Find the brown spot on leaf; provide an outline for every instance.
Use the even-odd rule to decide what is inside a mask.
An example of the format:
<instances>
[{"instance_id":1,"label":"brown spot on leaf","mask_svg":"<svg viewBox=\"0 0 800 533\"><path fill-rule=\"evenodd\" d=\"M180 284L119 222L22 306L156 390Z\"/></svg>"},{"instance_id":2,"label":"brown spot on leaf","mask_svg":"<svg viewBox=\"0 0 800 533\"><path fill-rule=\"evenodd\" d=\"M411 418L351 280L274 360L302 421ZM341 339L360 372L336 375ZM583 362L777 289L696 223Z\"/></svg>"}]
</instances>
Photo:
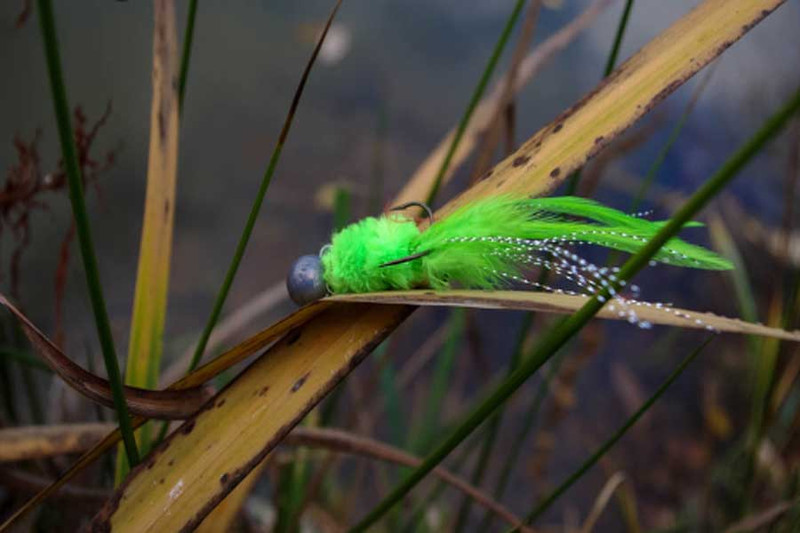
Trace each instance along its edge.
<instances>
[{"instance_id":1,"label":"brown spot on leaf","mask_svg":"<svg viewBox=\"0 0 800 533\"><path fill-rule=\"evenodd\" d=\"M604 137L603 136L599 136L595 138L594 143L596 145L601 143L604 141Z\"/></svg>"},{"instance_id":2,"label":"brown spot on leaf","mask_svg":"<svg viewBox=\"0 0 800 533\"><path fill-rule=\"evenodd\" d=\"M226 402L226 400L227 399L223 398L216 404L216 407L219 408L223 406Z\"/></svg>"},{"instance_id":3,"label":"brown spot on leaf","mask_svg":"<svg viewBox=\"0 0 800 533\"><path fill-rule=\"evenodd\" d=\"M186 435L190 434L193 430L195 426L195 421L193 420L189 420L184 424L180 430L182 434Z\"/></svg>"},{"instance_id":4,"label":"brown spot on leaf","mask_svg":"<svg viewBox=\"0 0 800 533\"><path fill-rule=\"evenodd\" d=\"M558 133L563 127L563 123L560 123L556 125L553 130L553 133Z\"/></svg>"},{"instance_id":5,"label":"brown spot on leaf","mask_svg":"<svg viewBox=\"0 0 800 533\"><path fill-rule=\"evenodd\" d=\"M292 345L294 344L300 339L302 332L301 328L298 328L294 330L287 336L287 345L291 346Z\"/></svg>"},{"instance_id":6,"label":"brown spot on leaf","mask_svg":"<svg viewBox=\"0 0 800 533\"><path fill-rule=\"evenodd\" d=\"M263 397L268 392L269 388L269 386L265 385L265 386L258 390L257 393L257 394L259 397Z\"/></svg>"},{"instance_id":7,"label":"brown spot on leaf","mask_svg":"<svg viewBox=\"0 0 800 533\"><path fill-rule=\"evenodd\" d=\"M303 386L310 374L310 372L307 372L307 373L297 380L293 385L291 389L292 394L293 393L300 389Z\"/></svg>"},{"instance_id":8,"label":"brown spot on leaf","mask_svg":"<svg viewBox=\"0 0 800 533\"><path fill-rule=\"evenodd\" d=\"M166 139L166 119L163 112L159 112L157 116L159 135L161 139Z\"/></svg>"},{"instance_id":9,"label":"brown spot on leaf","mask_svg":"<svg viewBox=\"0 0 800 533\"><path fill-rule=\"evenodd\" d=\"M226 485L228 482L230 478L229 474L227 473L225 473L220 476L220 482L222 485Z\"/></svg>"},{"instance_id":10,"label":"brown spot on leaf","mask_svg":"<svg viewBox=\"0 0 800 533\"><path fill-rule=\"evenodd\" d=\"M512 161L512 166L516 168L525 164L531 159L530 156L526 155L521 155L517 157Z\"/></svg>"},{"instance_id":11,"label":"brown spot on leaf","mask_svg":"<svg viewBox=\"0 0 800 533\"><path fill-rule=\"evenodd\" d=\"M555 167L550 173L550 177L552 178L556 178L560 175L561 171L559 167Z\"/></svg>"}]
</instances>

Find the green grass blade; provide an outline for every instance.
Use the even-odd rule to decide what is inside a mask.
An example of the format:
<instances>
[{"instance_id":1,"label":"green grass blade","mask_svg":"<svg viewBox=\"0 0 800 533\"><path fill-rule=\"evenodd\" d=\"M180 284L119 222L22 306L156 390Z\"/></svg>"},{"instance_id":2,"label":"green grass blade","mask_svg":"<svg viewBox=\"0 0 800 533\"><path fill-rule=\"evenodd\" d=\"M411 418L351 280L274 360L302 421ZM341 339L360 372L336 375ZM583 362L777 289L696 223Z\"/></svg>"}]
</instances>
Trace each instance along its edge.
<instances>
[{"instance_id":1,"label":"green grass blade","mask_svg":"<svg viewBox=\"0 0 800 533\"><path fill-rule=\"evenodd\" d=\"M770 413L771 401L776 381L776 374L781 344L777 339L760 339L754 343L755 348L751 358L752 386L750 402L750 419L745 433L744 488L737 506L739 518L744 517L751 509L755 495L755 486L758 473L757 463L760 446L768 431L771 420ZM788 327L785 323L781 324L782 312L780 305L773 301L766 323L771 324L779 324L783 327Z\"/></svg>"},{"instance_id":2,"label":"green grass blade","mask_svg":"<svg viewBox=\"0 0 800 533\"><path fill-rule=\"evenodd\" d=\"M69 188L69 194L79 242L89 294L108 379L112 388L114 403L118 417L120 429L129 463L135 466L139 461L139 456L133 434L130 418L123 394L122 381L99 276L97 261L94 250L85 202L81 172L72 131L69 108L59 55L59 48L51 0L38 0L37 5L46 58L48 74L51 88L64 164Z\"/></svg>"},{"instance_id":3,"label":"green grass blade","mask_svg":"<svg viewBox=\"0 0 800 533\"><path fill-rule=\"evenodd\" d=\"M501 410L488 422L487 435L483 442L479 452L479 457L469 482L474 486L480 486L488 466L503 416L503 410ZM520 326L511 359L509 363L509 373L514 372L521 361L525 340L533 323L534 313L527 313ZM454 531L461 531L466 527L472 501L470 498L464 497L462 501L458 512Z\"/></svg>"},{"instance_id":4,"label":"green grass blade","mask_svg":"<svg viewBox=\"0 0 800 533\"><path fill-rule=\"evenodd\" d=\"M188 78L188 73L193 43L195 23L198 5L198 0L190 0L187 18L187 23L185 31L179 75L178 94L179 108L179 112L182 112L185 96L186 86Z\"/></svg>"},{"instance_id":5,"label":"green grass blade","mask_svg":"<svg viewBox=\"0 0 800 533\"><path fill-rule=\"evenodd\" d=\"M636 212L654 183L657 175L673 146L680 136L690 117L698 101L711 79L715 70L716 63L711 66L702 80L692 94L687 104L677 122L673 128L666 142L649 168L629 208L630 213ZM615 264L618 254L613 251L608 256L607 265ZM731 272L735 272L734 268Z\"/></svg>"},{"instance_id":6,"label":"green grass blade","mask_svg":"<svg viewBox=\"0 0 800 533\"><path fill-rule=\"evenodd\" d=\"M372 169L370 175L368 209L369 214L376 214L381 212L383 204L384 187L385 179L385 171L387 160L386 155L388 143L389 117L388 104L383 96L379 102L375 131L375 138L373 142L372 159Z\"/></svg>"},{"instance_id":7,"label":"green grass blade","mask_svg":"<svg viewBox=\"0 0 800 533\"><path fill-rule=\"evenodd\" d=\"M612 72L616 66L621 46L628 23L634 0L627 0L617 28L614 41L605 65L603 77L606 77Z\"/></svg>"},{"instance_id":8,"label":"green grass blade","mask_svg":"<svg viewBox=\"0 0 800 533\"><path fill-rule=\"evenodd\" d=\"M660 386L648 400L644 402L640 408L608 439L572 474L537 505L526 518L526 523L530 524L539 517L566 491L606 454L628 431L655 403L683 372L686 368L706 347L714 338L713 334L684 359Z\"/></svg>"},{"instance_id":9,"label":"green grass blade","mask_svg":"<svg viewBox=\"0 0 800 533\"><path fill-rule=\"evenodd\" d=\"M398 385L397 373L390 352L387 348L387 343L383 342L377 349L375 355L376 364L378 368L379 389L383 404L383 409L388 427L388 442L396 446L402 446L408 431L402 392Z\"/></svg>"},{"instance_id":10,"label":"green grass blade","mask_svg":"<svg viewBox=\"0 0 800 533\"><path fill-rule=\"evenodd\" d=\"M439 191L442 182L474 111L481 99L502 53L519 18L525 0L517 0L507 20L499 39L496 44L488 62L474 90L469 103L463 115L440 168L428 195L426 203L432 205Z\"/></svg>"},{"instance_id":11,"label":"green grass blade","mask_svg":"<svg viewBox=\"0 0 800 533\"><path fill-rule=\"evenodd\" d=\"M28 406L33 422L38 425L45 424L45 415L37 385L30 367L25 366L21 368L21 376L25 387Z\"/></svg>"},{"instance_id":12,"label":"green grass blade","mask_svg":"<svg viewBox=\"0 0 800 533\"><path fill-rule=\"evenodd\" d=\"M550 389L552 381L558 372L565 355L563 350L555 355L550 366L547 371L525 416L518 434L504 460L504 464L494 488L494 496L496 500L500 501L504 495L510 481L512 472L524 448L529 433L535 426L537 422L539 411ZM494 519L492 513L486 513L477 531L488 531Z\"/></svg>"},{"instance_id":13,"label":"green grass blade","mask_svg":"<svg viewBox=\"0 0 800 533\"><path fill-rule=\"evenodd\" d=\"M11 373L12 365L9 365L6 358L0 355L0 396L2 396L2 407L7 419L12 425L16 425L18 421L16 402Z\"/></svg>"},{"instance_id":14,"label":"green grass blade","mask_svg":"<svg viewBox=\"0 0 800 533\"><path fill-rule=\"evenodd\" d=\"M350 531L365 531L400 500L456 447L480 425L559 349L587 323L602 308L609 297L608 287L592 298L580 309L547 333L538 344L530 357L467 416L421 464L355 526ZM760 150L765 144L777 134L800 107L800 90L797 90L785 105L762 126L682 207L656 235L625 263L618 275L619 280L626 281L646 266L654 255L715 196L719 193ZM614 289L619 290L619 282L614 282Z\"/></svg>"},{"instance_id":15,"label":"green grass blade","mask_svg":"<svg viewBox=\"0 0 800 533\"><path fill-rule=\"evenodd\" d=\"M700 97L709 83L715 71L715 63L710 68L693 93L682 113L669 135L668 139L649 168L636 195L631 204L630 211L635 212L653 184L658 173L671 149L680 136L690 117L693 112Z\"/></svg>"},{"instance_id":16,"label":"green grass blade","mask_svg":"<svg viewBox=\"0 0 800 533\"><path fill-rule=\"evenodd\" d=\"M337 232L344 228L349 222L351 218L351 196L349 190L345 187L338 187L335 192L334 201L334 232Z\"/></svg>"},{"instance_id":17,"label":"green grass blade","mask_svg":"<svg viewBox=\"0 0 800 533\"><path fill-rule=\"evenodd\" d=\"M410 433L411 438L408 447L415 455L429 452L432 443L439 433L441 426L441 415L444 399L448 391L453 369L465 327L466 315L464 308L453 309L450 320L448 337L441 353L437 360L427 398L425 402L426 406L415 427Z\"/></svg>"},{"instance_id":18,"label":"green grass blade","mask_svg":"<svg viewBox=\"0 0 800 533\"><path fill-rule=\"evenodd\" d=\"M27 406L33 422L40 425L45 423L45 415L40 394L31 367L27 365L22 365L19 370L25 394L25 402ZM19 326L16 323L12 328L13 345L21 352L27 344L27 340L25 335Z\"/></svg>"},{"instance_id":19,"label":"green grass blade","mask_svg":"<svg viewBox=\"0 0 800 533\"><path fill-rule=\"evenodd\" d=\"M735 296L740 316L746 321L755 323L759 321L757 306L755 296L746 264L740 251L724 222L720 216L712 216L709 220L709 234L714 247L723 255L731 260L734 265L733 269L724 273L730 280ZM761 344L759 339L751 336L748 340L752 359L751 364L756 365L757 350Z\"/></svg>"},{"instance_id":20,"label":"green grass blade","mask_svg":"<svg viewBox=\"0 0 800 533\"><path fill-rule=\"evenodd\" d=\"M52 370L43 362L38 358L29 352L13 348L0 348L0 359L13 360L28 367L48 373L52 374Z\"/></svg>"},{"instance_id":21,"label":"green grass blade","mask_svg":"<svg viewBox=\"0 0 800 533\"><path fill-rule=\"evenodd\" d=\"M403 533L414 533L423 530L420 524L425 516L425 511L433 505L442 495L447 487L447 485L443 480L438 480L433 488L424 497L419 500L420 504L404 514L410 518L405 525L399 530ZM453 472L459 471L461 467L467 460L477 445L482 442L479 434L464 445L463 450L458 451L449 468Z\"/></svg>"},{"instance_id":22,"label":"green grass blade","mask_svg":"<svg viewBox=\"0 0 800 533\"><path fill-rule=\"evenodd\" d=\"M200 361L205 349L212 331L218 320L224 304L242 259L260 211L266 193L276 169L283 148L291 127L293 120L310 73L334 18L343 0L337 0L320 38L302 75L289 109L281 131L265 172L238 243L232 260L227 271L222 285L219 290L213 306L212 311L199 340L188 369L187 373L195 369Z\"/></svg>"}]
</instances>

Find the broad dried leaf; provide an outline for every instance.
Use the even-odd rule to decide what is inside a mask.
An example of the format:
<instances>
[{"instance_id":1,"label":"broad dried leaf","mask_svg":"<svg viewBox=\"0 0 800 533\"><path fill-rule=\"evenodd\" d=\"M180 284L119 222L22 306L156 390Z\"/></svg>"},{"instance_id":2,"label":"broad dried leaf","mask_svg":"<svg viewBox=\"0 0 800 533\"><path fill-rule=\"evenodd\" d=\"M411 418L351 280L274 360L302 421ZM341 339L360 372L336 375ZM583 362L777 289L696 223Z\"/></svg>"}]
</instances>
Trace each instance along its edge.
<instances>
[{"instance_id":1,"label":"broad dried leaf","mask_svg":"<svg viewBox=\"0 0 800 533\"><path fill-rule=\"evenodd\" d=\"M235 531L234 527L237 516L244 506L250 493L254 486L261 476L266 465L269 459L265 459L248 474L238 486L227 495L201 523L196 530L197 533L214 533L228 531Z\"/></svg>"},{"instance_id":2,"label":"broad dried leaf","mask_svg":"<svg viewBox=\"0 0 800 533\"><path fill-rule=\"evenodd\" d=\"M278 349L255 362L200 412L177 430L136 468L121 486L114 497L95 519L93 527L101 530L110 526L114 531L174 531L194 528L269 452L294 427L297 411L308 409L321 399L319 391L342 378L392 331L387 325L398 323L411 312L408 307L343 304L323 313L328 319L313 321L296 329L276 345ZM368 331L373 342L363 345L359 333ZM269 439L269 445L264 447L264 437Z\"/></svg>"}]
</instances>

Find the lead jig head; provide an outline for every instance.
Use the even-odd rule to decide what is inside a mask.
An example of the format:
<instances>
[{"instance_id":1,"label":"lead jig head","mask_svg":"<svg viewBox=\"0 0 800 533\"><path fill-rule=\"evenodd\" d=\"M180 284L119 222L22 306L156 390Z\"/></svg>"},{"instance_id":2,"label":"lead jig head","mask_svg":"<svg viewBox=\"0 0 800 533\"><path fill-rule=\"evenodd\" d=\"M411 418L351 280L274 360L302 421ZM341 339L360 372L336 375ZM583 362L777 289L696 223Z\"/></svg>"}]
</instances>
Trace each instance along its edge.
<instances>
[{"instance_id":1,"label":"lead jig head","mask_svg":"<svg viewBox=\"0 0 800 533\"><path fill-rule=\"evenodd\" d=\"M297 305L301 306L318 300L326 296L328 292L327 286L324 279L322 261L318 255L303 255L296 260L289 271L286 282L288 291L291 298Z\"/></svg>"}]
</instances>

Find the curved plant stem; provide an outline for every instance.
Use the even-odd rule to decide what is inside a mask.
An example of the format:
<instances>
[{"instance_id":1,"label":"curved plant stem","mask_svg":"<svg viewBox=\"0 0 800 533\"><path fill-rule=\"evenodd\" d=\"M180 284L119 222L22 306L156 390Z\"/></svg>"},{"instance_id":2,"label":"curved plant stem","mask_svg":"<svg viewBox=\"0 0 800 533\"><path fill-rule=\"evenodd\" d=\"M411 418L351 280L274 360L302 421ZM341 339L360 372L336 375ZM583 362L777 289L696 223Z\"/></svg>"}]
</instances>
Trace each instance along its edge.
<instances>
[{"instance_id":1,"label":"curved plant stem","mask_svg":"<svg viewBox=\"0 0 800 533\"><path fill-rule=\"evenodd\" d=\"M139 461L139 456L123 391L122 381L99 276L99 271L93 245L83 191L82 177L72 130L69 109L60 61L53 9L51 0L38 0L37 5L56 117L73 214L75 221L89 294L108 378L112 389L114 405L117 413L121 433L129 463L135 466Z\"/></svg>"},{"instance_id":2,"label":"curved plant stem","mask_svg":"<svg viewBox=\"0 0 800 533\"><path fill-rule=\"evenodd\" d=\"M607 440L572 474L537 505L526 518L526 523L530 524L539 517L565 492L607 453L626 433L655 403L671 385L683 372L690 363L701 353L714 337L713 334L684 359L678 366L659 387L649 399Z\"/></svg>"},{"instance_id":3,"label":"curved plant stem","mask_svg":"<svg viewBox=\"0 0 800 533\"><path fill-rule=\"evenodd\" d=\"M604 305L610 295L608 287L593 297L580 309L548 332L533 350L532 355L465 418L424 461L422 465L413 471L383 500L358 523L350 531L365 531L406 495L421 480L500 406L560 348L586 324ZM625 282L647 265L651 258L725 186L735 177L738 173L785 124L800 107L800 90L798 90L782 108L774 115L696 192L656 235L625 263L618 275L619 280ZM621 283L615 281L611 289L618 291Z\"/></svg>"},{"instance_id":4,"label":"curved plant stem","mask_svg":"<svg viewBox=\"0 0 800 533\"><path fill-rule=\"evenodd\" d=\"M337 0L329 17L325 27L307 64L299 82L275 147L272 154L236 249L232 260L214 303L212 311L199 340L188 369L188 373L196 368L204 352L212 331L217 322L245 251L257 219L266 193L278 163L284 145L287 138L304 89L313 66L334 18L343 0Z\"/></svg>"},{"instance_id":5,"label":"curved plant stem","mask_svg":"<svg viewBox=\"0 0 800 533\"><path fill-rule=\"evenodd\" d=\"M494 70L515 26L526 0L517 0L495 47L477 85L474 90L470 101L463 115L440 168L432 185L426 201L427 205L432 205L438 193L445 175L458 146L466 130L473 113L483 95Z\"/></svg>"},{"instance_id":6,"label":"curved plant stem","mask_svg":"<svg viewBox=\"0 0 800 533\"><path fill-rule=\"evenodd\" d=\"M298 446L306 446L314 448L324 448L337 452L365 457L405 466L415 466L422 462L419 458L398 448L374 439L363 437L343 430L328 428L297 427L284 439L283 444ZM455 475L443 467L438 467L432 472L440 480L464 493L468 497L484 507L490 512L519 528L524 527L523 522L516 517L502 505L492 499L485 493L459 476Z\"/></svg>"}]
</instances>

